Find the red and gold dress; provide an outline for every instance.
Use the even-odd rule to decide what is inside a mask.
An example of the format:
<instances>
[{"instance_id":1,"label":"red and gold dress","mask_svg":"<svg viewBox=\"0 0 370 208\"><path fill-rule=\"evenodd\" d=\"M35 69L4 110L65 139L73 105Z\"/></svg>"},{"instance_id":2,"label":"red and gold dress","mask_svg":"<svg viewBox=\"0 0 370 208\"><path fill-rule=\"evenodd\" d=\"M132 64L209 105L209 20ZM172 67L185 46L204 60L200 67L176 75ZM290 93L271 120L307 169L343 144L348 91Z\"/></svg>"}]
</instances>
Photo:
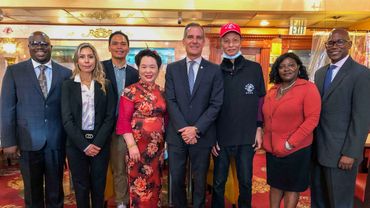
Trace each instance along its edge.
<instances>
[{"instance_id":1,"label":"red and gold dress","mask_svg":"<svg viewBox=\"0 0 370 208\"><path fill-rule=\"evenodd\" d=\"M132 133L140 152L140 162L135 162L127 157L127 164L129 181L130 203L130 207L144 207L148 208L155 207L160 207L161 177L161 170L163 163L164 141L163 135L164 133L164 120L166 108L165 100L163 94L159 86L153 83L147 83L143 81L139 81L125 89L124 93L121 97L119 107L119 116L115 132L119 135L126 133Z\"/></svg>"}]
</instances>

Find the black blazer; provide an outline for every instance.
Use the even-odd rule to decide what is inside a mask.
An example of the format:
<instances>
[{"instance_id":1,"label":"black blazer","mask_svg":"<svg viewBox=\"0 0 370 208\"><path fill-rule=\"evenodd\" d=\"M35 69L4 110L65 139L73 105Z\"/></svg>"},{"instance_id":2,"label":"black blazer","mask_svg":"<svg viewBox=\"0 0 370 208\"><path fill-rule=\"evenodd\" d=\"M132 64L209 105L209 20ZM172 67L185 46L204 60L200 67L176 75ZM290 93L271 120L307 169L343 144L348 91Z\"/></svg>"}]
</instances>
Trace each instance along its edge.
<instances>
[{"instance_id":1,"label":"black blazer","mask_svg":"<svg viewBox=\"0 0 370 208\"><path fill-rule=\"evenodd\" d=\"M333 80L326 92L323 92L323 85L325 78L326 71L329 65L320 68L315 74L315 82L322 97L322 107L319 124L315 132L315 139L318 159L320 164L324 166L336 168L340 158L343 155L360 160L362 159L363 150L370 125L370 70L354 61L351 57L349 57Z\"/></svg>"},{"instance_id":2,"label":"black blazer","mask_svg":"<svg viewBox=\"0 0 370 208\"><path fill-rule=\"evenodd\" d=\"M74 145L83 151L90 143L83 136L81 131L82 127L82 105L81 84L71 79L64 82L62 88L62 115L63 123L67 136L67 145ZM96 145L102 148L105 144L109 142L115 120L115 111L116 107L114 101L114 97L115 97L111 83L107 79L106 86L106 95L101 89L101 85L97 82L95 82L94 93L95 116L94 137L92 144Z\"/></svg>"},{"instance_id":3,"label":"black blazer","mask_svg":"<svg viewBox=\"0 0 370 208\"><path fill-rule=\"evenodd\" d=\"M104 70L106 74L106 78L112 83L113 87L113 91L115 95L118 95L118 92L116 78L115 76L113 64L111 59L110 59L102 62L103 66L104 66ZM134 83L138 82L139 79L138 70L128 65L127 66L126 70L126 74L125 87L126 87ZM116 98L114 99L116 106L119 98L118 96L114 96Z\"/></svg>"},{"instance_id":4,"label":"black blazer","mask_svg":"<svg viewBox=\"0 0 370 208\"><path fill-rule=\"evenodd\" d=\"M166 134L166 140L169 144L180 145L185 144L178 131L180 129L187 126L196 126L200 132L200 137L195 145L206 147L209 147L215 144L216 136L216 130L215 121L220 110L223 100L223 79L221 71L218 65L212 63L204 59L201 61L194 86L192 95L190 93L188 81L186 58L185 59L172 63L167 66L166 73L165 94L169 116L170 119Z\"/></svg>"}]
</instances>

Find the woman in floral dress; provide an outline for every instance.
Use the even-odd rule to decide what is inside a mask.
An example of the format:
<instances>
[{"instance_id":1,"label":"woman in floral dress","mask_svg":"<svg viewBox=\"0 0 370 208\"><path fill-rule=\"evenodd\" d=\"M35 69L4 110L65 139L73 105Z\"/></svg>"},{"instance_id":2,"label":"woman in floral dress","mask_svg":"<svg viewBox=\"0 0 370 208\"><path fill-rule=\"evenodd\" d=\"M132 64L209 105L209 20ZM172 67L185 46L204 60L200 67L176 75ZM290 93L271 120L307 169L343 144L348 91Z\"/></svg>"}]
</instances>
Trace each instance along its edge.
<instances>
[{"instance_id":1,"label":"woman in floral dress","mask_svg":"<svg viewBox=\"0 0 370 208\"><path fill-rule=\"evenodd\" d=\"M129 182L130 202L130 207L143 207L147 208L156 207L160 207L161 177L161 169L163 162L164 140L163 136L164 130L164 115L166 110L166 106L163 93L155 82L158 75L161 64L161 58L156 52L148 49L140 51L136 56L135 61L139 69L140 81L126 88L120 100L119 109L119 114L116 129L116 133L124 137L129 153L127 160Z\"/></svg>"}]
</instances>

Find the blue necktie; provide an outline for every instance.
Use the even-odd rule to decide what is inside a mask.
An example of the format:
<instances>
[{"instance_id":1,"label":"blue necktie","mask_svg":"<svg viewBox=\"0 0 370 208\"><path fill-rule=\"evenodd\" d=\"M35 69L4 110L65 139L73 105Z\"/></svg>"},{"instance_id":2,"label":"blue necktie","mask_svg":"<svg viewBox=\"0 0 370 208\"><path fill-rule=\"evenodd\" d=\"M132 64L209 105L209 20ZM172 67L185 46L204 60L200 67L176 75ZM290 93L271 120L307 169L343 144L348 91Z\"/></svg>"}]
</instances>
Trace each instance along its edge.
<instances>
[{"instance_id":1,"label":"blue necktie","mask_svg":"<svg viewBox=\"0 0 370 208\"><path fill-rule=\"evenodd\" d=\"M337 66L335 65L329 65L331 66L327 69L324 82L323 88L323 92L326 92L330 85L332 81L332 77L333 71Z\"/></svg>"},{"instance_id":2,"label":"blue necktie","mask_svg":"<svg viewBox=\"0 0 370 208\"><path fill-rule=\"evenodd\" d=\"M188 74L188 78L190 90L191 95L193 90L195 80L194 65L197 62L193 61L190 61L189 71Z\"/></svg>"}]
</instances>

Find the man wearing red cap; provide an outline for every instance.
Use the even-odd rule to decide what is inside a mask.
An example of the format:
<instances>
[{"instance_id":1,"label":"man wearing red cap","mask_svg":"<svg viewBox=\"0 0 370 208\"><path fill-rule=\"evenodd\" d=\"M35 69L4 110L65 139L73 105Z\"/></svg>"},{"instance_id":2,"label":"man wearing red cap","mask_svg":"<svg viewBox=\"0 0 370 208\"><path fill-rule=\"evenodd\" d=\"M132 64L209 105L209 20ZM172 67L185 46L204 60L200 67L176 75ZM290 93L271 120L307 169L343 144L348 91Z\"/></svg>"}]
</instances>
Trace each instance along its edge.
<instances>
[{"instance_id":1,"label":"man wearing red cap","mask_svg":"<svg viewBox=\"0 0 370 208\"><path fill-rule=\"evenodd\" d=\"M227 180L230 158L234 157L236 162L237 174L239 185L239 190L238 207L251 207L252 191L252 174L254 151L260 149L262 141L262 119L261 110L263 98L265 94L265 86L261 67L258 63L245 59L241 53L241 34L239 25L233 23L229 23L221 27L220 34L221 44L223 51L223 59L220 67L223 73L224 85L224 100L217 123L217 144L211 149L214 156L214 168L213 187L212 208L224 207L224 199L225 185Z\"/></svg>"}]
</instances>

